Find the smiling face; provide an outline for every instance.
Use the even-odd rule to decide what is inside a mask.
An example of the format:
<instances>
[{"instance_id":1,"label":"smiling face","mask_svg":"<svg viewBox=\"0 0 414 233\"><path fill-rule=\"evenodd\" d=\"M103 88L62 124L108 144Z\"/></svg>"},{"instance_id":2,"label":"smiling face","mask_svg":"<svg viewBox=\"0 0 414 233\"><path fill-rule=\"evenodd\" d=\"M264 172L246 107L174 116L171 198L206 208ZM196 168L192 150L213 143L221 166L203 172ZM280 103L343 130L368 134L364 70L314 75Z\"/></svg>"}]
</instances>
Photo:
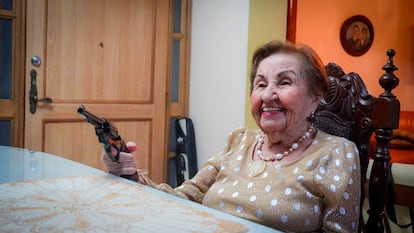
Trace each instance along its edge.
<instances>
[{"instance_id":1,"label":"smiling face","mask_svg":"<svg viewBox=\"0 0 414 233\"><path fill-rule=\"evenodd\" d=\"M270 134L275 133L284 134L290 137L296 135L297 133L301 134L307 128L309 123L307 119L319 104L320 96L315 96L311 94L306 79L301 69L302 63L298 57L290 53L275 53L262 60L258 66L253 82L252 92L250 97L251 101L251 113L257 124L263 132Z\"/></svg>"}]
</instances>

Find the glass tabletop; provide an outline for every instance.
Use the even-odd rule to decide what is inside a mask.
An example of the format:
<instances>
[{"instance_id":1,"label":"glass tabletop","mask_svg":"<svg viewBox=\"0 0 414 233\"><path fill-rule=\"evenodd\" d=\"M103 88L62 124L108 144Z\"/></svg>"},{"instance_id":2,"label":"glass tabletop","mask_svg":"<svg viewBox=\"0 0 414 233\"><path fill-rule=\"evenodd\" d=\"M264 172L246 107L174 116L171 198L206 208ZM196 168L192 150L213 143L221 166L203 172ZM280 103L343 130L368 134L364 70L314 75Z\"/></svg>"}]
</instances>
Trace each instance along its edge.
<instances>
[{"instance_id":1,"label":"glass tabletop","mask_svg":"<svg viewBox=\"0 0 414 233\"><path fill-rule=\"evenodd\" d=\"M14 182L16 181L33 180L65 177L69 176L92 175L106 174L105 172L64 158L46 153L20 148L5 146L0 146L0 183Z\"/></svg>"}]
</instances>

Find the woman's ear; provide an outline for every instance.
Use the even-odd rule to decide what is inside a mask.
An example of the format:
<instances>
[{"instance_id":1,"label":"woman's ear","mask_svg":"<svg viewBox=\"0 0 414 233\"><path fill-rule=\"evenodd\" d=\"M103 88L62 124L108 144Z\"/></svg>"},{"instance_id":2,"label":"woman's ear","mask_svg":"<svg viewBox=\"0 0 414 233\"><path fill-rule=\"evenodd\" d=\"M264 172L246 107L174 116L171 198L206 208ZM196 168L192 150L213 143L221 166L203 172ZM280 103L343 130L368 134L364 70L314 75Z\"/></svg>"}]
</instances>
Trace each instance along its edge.
<instances>
[{"instance_id":1,"label":"woman's ear","mask_svg":"<svg viewBox=\"0 0 414 233\"><path fill-rule=\"evenodd\" d=\"M314 95L310 98L312 98L312 102L315 103L319 104L323 96L321 95Z\"/></svg>"}]
</instances>

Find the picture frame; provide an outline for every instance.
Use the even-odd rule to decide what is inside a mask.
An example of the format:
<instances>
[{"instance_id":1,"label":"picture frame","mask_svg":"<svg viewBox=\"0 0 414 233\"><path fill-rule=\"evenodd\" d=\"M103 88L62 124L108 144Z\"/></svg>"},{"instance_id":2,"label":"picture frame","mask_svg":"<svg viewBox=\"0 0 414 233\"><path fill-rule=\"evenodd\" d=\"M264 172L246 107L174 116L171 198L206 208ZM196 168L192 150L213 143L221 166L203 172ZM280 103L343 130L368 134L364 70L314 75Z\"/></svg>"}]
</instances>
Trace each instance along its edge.
<instances>
[{"instance_id":1,"label":"picture frame","mask_svg":"<svg viewBox=\"0 0 414 233\"><path fill-rule=\"evenodd\" d=\"M374 29L372 24L370 20L366 17L362 15L356 15L347 19L342 25L340 31L340 40L343 48L349 55L354 56L360 56L366 53L370 48L373 42L374 38Z\"/></svg>"}]
</instances>

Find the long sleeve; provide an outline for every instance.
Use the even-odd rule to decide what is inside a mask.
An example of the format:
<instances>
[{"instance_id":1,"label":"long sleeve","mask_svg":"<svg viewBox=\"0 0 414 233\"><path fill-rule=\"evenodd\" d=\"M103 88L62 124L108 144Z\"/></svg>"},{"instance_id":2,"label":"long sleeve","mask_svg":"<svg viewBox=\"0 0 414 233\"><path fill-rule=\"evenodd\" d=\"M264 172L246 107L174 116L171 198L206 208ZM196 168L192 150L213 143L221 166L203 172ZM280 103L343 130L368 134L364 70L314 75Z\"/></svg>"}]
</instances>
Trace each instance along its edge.
<instances>
[{"instance_id":1,"label":"long sleeve","mask_svg":"<svg viewBox=\"0 0 414 233\"><path fill-rule=\"evenodd\" d=\"M333 154L330 161L326 163L325 170L321 173L325 172L324 181L321 187L325 201L325 208L322 214L323 218L323 230L326 232L355 232L358 227L360 208L360 168L358 151L355 145L351 142L343 143L343 147L336 148L332 153ZM319 173L323 170L319 169Z\"/></svg>"},{"instance_id":2,"label":"long sleeve","mask_svg":"<svg viewBox=\"0 0 414 233\"><path fill-rule=\"evenodd\" d=\"M216 177L221 167L221 163L224 154L228 153L241 136L244 134L245 130L243 127L232 132L229 136L227 142L223 151L209 159L193 178L189 180L183 182L183 184L178 187L173 189L172 187L165 183L159 184L154 183L147 175L146 172L139 173L140 176L145 182L142 183L149 185L154 188L171 194L200 203L202 203L205 194L216 180Z\"/></svg>"}]
</instances>

